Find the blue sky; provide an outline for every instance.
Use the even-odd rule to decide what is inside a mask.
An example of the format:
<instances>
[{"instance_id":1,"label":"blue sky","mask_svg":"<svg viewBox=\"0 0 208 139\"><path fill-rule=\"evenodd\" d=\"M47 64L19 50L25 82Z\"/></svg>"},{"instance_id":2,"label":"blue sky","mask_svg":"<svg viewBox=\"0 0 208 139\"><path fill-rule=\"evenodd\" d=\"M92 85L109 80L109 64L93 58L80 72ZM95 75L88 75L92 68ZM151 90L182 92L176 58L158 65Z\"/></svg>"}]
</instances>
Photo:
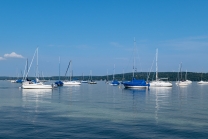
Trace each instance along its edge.
<instances>
[{"instance_id":1,"label":"blue sky","mask_svg":"<svg viewBox=\"0 0 208 139\"><path fill-rule=\"evenodd\" d=\"M74 75L89 75L91 69L93 75L106 75L107 69L109 74L113 73L114 63L116 73L128 72L132 71L133 58L134 36L136 40L137 51L136 66L139 71L149 71L155 56L156 47L159 51L158 63L159 71L178 71L179 63L183 63L182 69L195 72L208 72L207 58L208 46L208 0L202 0L198 1L194 0L60 0L1 0L0 7L0 76L16 76L25 70L24 69L27 57L31 61L36 48L39 47L39 71L44 73L45 76L49 76L58 75L59 55L61 58L61 75L64 75L69 61L72 60L72 67ZM35 75L35 60L29 74L30 75ZM152 70L155 71L155 65Z\"/></svg>"}]
</instances>

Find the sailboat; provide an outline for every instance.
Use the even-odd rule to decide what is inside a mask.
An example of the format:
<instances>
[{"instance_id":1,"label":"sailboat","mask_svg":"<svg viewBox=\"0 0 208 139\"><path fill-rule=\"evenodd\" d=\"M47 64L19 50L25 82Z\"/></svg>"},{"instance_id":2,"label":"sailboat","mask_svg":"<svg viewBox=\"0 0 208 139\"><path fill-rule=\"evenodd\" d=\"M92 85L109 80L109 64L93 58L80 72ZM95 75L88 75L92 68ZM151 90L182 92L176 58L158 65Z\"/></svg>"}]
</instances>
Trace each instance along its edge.
<instances>
[{"instance_id":1,"label":"sailboat","mask_svg":"<svg viewBox=\"0 0 208 139\"><path fill-rule=\"evenodd\" d=\"M93 80L92 79L92 71L90 71L90 75L91 77L89 81L88 80L88 84L96 84L98 83Z\"/></svg>"},{"instance_id":2,"label":"sailboat","mask_svg":"<svg viewBox=\"0 0 208 139\"><path fill-rule=\"evenodd\" d=\"M185 82L188 82L186 83L191 84L192 82L192 81L187 79L187 69L186 71L185 78Z\"/></svg>"},{"instance_id":3,"label":"sailboat","mask_svg":"<svg viewBox=\"0 0 208 139\"><path fill-rule=\"evenodd\" d=\"M84 74L82 74L82 79L81 83L88 83L88 81L86 80L84 80Z\"/></svg>"},{"instance_id":4,"label":"sailboat","mask_svg":"<svg viewBox=\"0 0 208 139\"><path fill-rule=\"evenodd\" d=\"M18 75L18 79L14 82L16 83L20 83L24 82L24 80L19 78L19 73Z\"/></svg>"},{"instance_id":5,"label":"sailboat","mask_svg":"<svg viewBox=\"0 0 208 139\"><path fill-rule=\"evenodd\" d=\"M47 80L45 80L43 73L42 71L41 75L42 79L39 81L43 82L47 82Z\"/></svg>"},{"instance_id":6,"label":"sailboat","mask_svg":"<svg viewBox=\"0 0 208 139\"><path fill-rule=\"evenodd\" d=\"M37 48L34 55L32 60L30 66L31 67L35 54L37 54L37 59L36 74L36 79L33 81L26 79L28 80L22 83L22 88L25 89L51 89L54 87L51 85L46 85L41 82L39 82L38 75L38 48ZM28 70L26 75L25 78L27 77L30 69L29 67L29 70Z\"/></svg>"},{"instance_id":7,"label":"sailboat","mask_svg":"<svg viewBox=\"0 0 208 139\"><path fill-rule=\"evenodd\" d=\"M72 81L71 78L71 74L73 73L70 72L70 80L69 81L67 80L63 81L65 87L65 85L81 85L81 82L76 81ZM65 78L66 77L68 69L69 67L70 70L71 71L71 61L70 61L66 72L65 74Z\"/></svg>"},{"instance_id":8,"label":"sailboat","mask_svg":"<svg viewBox=\"0 0 208 139\"><path fill-rule=\"evenodd\" d=\"M16 80L10 80L11 83L16 83Z\"/></svg>"},{"instance_id":9,"label":"sailboat","mask_svg":"<svg viewBox=\"0 0 208 139\"><path fill-rule=\"evenodd\" d=\"M172 87L172 83L167 81L163 81L169 79L167 78L158 78L158 68L157 64L158 56L158 49L156 49L156 80L151 82L150 83L150 87Z\"/></svg>"},{"instance_id":10,"label":"sailboat","mask_svg":"<svg viewBox=\"0 0 208 139\"><path fill-rule=\"evenodd\" d=\"M59 59L59 80L55 82L55 85L59 86L63 86L63 83L60 79L60 56Z\"/></svg>"},{"instance_id":11,"label":"sailboat","mask_svg":"<svg viewBox=\"0 0 208 139\"><path fill-rule=\"evenodd\" d=\"M114 63L114 68L113 77L113 81L109 84L113 86L118 86L120 84L117 80L116 81L114 76L115 72L115 65Z\"/></svg>"},{"instance_id":12,"label":"sailboat","mask_svg":"<svg viewBox=\"0 0 208 139\"><path fill-rule=\"evenodd\" d=\"M133 73L132 80L130 81L124 81L123 84L125 88L138 88L138 89L142 88L140 89L145 88L147 88L151 85L149 83L145 83L147 82L143 79L141 79L139 80L134 77L135 67L135 54L134 54L133 69ZM134 50L136 46L136 43L134 38Z\"/></svg>"},{"instance_id":13,"label":"sailboat","mask_svg":"<svg viewBox=\"0 0 208 139\"><path fill-rule=\"evenodd\" d=\"M208 84L208 81L203 81L202 78L202 72L201 75L201 81L197 82L199 84Z\"/></svg>"},{"instance_id":14,"label":"sailboat","mask_svg":"<svg viewBox=\"0 0 208 139\"><path fill-rule=\"evenodd\" d=\"M181 62L179 68L180 66L180 73L179 71L178 74L178 82L177 80L176 85L181 86L186 86L190 83L188 83L184 80L182 78L182 74L181 70L182 66L182 64ZM179 73L181 74L181 77L179 77Z\"/></svg>"},{"instance_id":15,"label":"sailboat","mask_svg":"<svg viewBox=\"0 0 208 139\"><path fill-rule=\"evenodd\" d=\"M106 82L104 83L109 84L108 79L108 69L107 69Z\"/></svg>"},{"instance_id":16,"label":"sailboat","mask_svg":"<svg viewBox=\"0 0 208 139\"><path fill-rule=\"evenodd\" d=\"M19 78L19 74L18 72L17 74L17 79L15 80L11 80L11 83L20 83L24 82L24 80ZM17 73L18 71L18 70L17 68ZM21 71L21 73L22 73L22 72Z\"/></svg>"}]
</instances>

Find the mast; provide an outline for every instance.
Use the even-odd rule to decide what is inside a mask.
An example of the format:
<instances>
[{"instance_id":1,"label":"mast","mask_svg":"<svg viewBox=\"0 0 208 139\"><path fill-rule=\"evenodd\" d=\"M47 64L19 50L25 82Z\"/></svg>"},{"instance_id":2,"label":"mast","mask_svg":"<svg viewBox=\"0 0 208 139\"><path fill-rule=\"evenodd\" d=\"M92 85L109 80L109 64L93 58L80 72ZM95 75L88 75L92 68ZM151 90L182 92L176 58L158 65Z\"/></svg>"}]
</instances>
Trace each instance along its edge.
<instances>
[{"instance_id":1,"label":"mast","mask_svg":"<svg viewBox=\"0 0 208 139\"><path fill-rule=\"evenodd\" d=\"M115 68L115 63L114 65L114 69L113 76L113 80L114 80Z\"/></svg>"},{"instance_id":2,"label":"mast","mask_svg":"<svg viewBox=\"0 0 208 139\"><path fill-rule=\"evenodd\" d=\"M70 82L72 77L73 71L71 69L71 59L70 62Z\"/></svg>"},{"instance_id":3,"label":"mast","mask_svg":"<svg viewBox=\"0 0 208 139\"><path fill-rule=\"evenodd\" d=\"M179 66L177 77L178 83L180 80L179 76L180 72L180 63Z\"/></svg>"},{"instance_id":4,"label":"mast","mask_svg":"<svg viewBox=\"0 0 208 139\"><path fill-rule=\"evenodd\" d=\"M158 47L156 50L156 81L158 81L158 67L157 63L158 59Z\"/></svg>"},{"instance_id":5,"label":"mast","mask_svg":"<svg viewBox=\"0 0 208 139\"><path fill-rule=\"evenodd\" d=\"M60 80L60 56L59 58L59 82Z\"/></svg>"},{"instance_id":6,"label":"mast","mask_svg":"<svg viewBox=\"0 0 208 139\"><path fill-rule=\"evenodd\" d=\"M38 67L38 47L37 50L37 62L36 73L36 77L39 78Z\"/></svg>"},{"instance_id":7,"label":"mast","mask_svg":"<svg viewBox=\"0 0 208 139\"><path fill-rule=\"evenodd\" d=\"M43 71L42 72L42 79L45 80L44 78Z\"/></svg>"},{"instance_id":8,"label":"mast","mask_svg":"<svg viewBox=\"0 0 208 139\"><path fill-rule=\"evenodd\" d=\"M121 80L124 80L124 68L123 71L123 79Z\"/></svg>"},{"instance_id":9,"label":"mast","mask_svg":"<svg viewBox=\"0 0 208 139\"><path fill-rule=\"evenodd\" d=\"M107 70L107 82L108 80L108 68Z\"/></svg>"},{"instance_id":10,"label":"mast","mask_svg":"<svg viewBox=\"0 0 208 139\"><path fill-rule=\"evenodd\" d=\"M27 66L27 72L28 74L28 57L26 62ZM29 76L27 74L26 78Z\"/></svg>"},{"instance_id":11,"label":"mast","mask_svg":"<svg viewBox=\"0 0 208 139\"><path fill-rule=\"evenodd\" d=\"M181 79L182 82L182 71L181 70L182 66L182 62L181 62L180 67Z\"/></svg>"},{"instance_id":12,"label":"mast","mask_svg":"<svg viewBox=\"0 0 208 139\"><path fill-rule=\"evenodd\" d=\"M135 65L135 49L136 45L135 36L134 38L134 51L133 49L134 53L133 64L133 77L134 79L134 75Z\"/></svg>"},{"instance_id":13,"label":"mast","mask_svg":"<svg viewBox=\"0 0 208 139\"><path fill-rule=\"evenodd\" d=\"M91 79L92 81L92 70L90 70Z\"/></svg>"},{"instance_id":14,"label":"mast","mask_svg":"<svg viewBox=\"0 0 208 139\"><path fill-rule=\"evenodd\" d=\"M72 77L73 79L73 71L72 69L72 74L70 78L70 82Z\"/></svg>"},{"instance_id":15,"label":"mast","mask_svg":"<svg viewBox=\"0 0 208 139\"><path fill-rule=\"evenodd\" d=\"M187 79L187 71L186 69L185 80L186 82Z\"/></svg>"}]
</instances>

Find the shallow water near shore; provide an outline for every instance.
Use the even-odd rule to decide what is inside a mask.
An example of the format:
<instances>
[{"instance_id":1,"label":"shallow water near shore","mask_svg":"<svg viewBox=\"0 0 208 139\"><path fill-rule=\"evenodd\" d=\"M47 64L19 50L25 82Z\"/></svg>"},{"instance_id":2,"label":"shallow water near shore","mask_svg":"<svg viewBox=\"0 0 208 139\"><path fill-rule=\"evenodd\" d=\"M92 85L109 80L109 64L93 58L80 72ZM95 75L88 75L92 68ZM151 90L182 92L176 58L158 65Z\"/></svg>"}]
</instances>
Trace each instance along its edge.
<instances>
[{"instance_id":1,"label":"shallow water near shore","mask_svg":"<svg viewBox=\"0 0 208 139\"><path fill-rule=\"evenodd\" d=\"M199 85L195 82L188 86L184 87L178 87L173 82L173 87L159 88L151 88L144 90L128 89L124 89L123 86L111 86L101 81L96 84L83 84L80 86L65 86L53 89L20 89L20 84L12 83L8 81L0 81L0 138L159 138L208 138L208 85ZM52 82L47 82L47 84L51 84Z\"/></svg>"}]
</instances>

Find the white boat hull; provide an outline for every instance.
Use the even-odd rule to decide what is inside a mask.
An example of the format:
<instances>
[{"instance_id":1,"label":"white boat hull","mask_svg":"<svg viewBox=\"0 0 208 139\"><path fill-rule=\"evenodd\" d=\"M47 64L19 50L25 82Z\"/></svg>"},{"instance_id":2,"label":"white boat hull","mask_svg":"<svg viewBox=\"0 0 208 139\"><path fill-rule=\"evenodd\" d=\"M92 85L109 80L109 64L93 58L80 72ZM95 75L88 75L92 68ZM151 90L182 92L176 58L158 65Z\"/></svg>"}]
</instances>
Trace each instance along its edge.
<instances>
[{"instance_id":1,"label":"white boat hull","mask_svg":"<svg viewBox=\"0 0 208 139\"><path fill-rule=\"evenodd\" d=\"M190 84L185 81L181 82L180 80L180 82L176 82L176 85L181 86L186 86Z\"/></svg>"},{"instance_id":2,"label":"white boat hull","mask_svg":"<svg viewBox=\"0 0 208 139\"><path fill-rule=\"evenodd\" d=\"M81 82L75 81L64 81L64 83L63 81L64 85L81 85Z\"/></svg>"},{"instance_id":3,"label":"white boat hull","mask_svg":"<svg viewBox=\"0 0 208 139\"><path fill-rule=\"evenodd\" d=\"M191 84L193 82L189 80L184 81L189 84Z\"/></svg>"},{"instance_id":4,"label":"white boat hull","mask_svg":"<svg viewBox=\"0 0 208 139\"><path fill-rule=\"evenodd\" d=\"M172 83L168 82L156 81L152 81L154 82L150 82L150 87L172 87Z\"/></svg>"},{"instance_id":5,"label":"white boat hull","mask_svg":"<svg viewBox=\"0 0 208 139\"><path fill-rule=\"evenodd\" d=\"M81 83L88 83L88 81L83 81L85 80L81 81Z\"/></svg>"},{"instance_id":6,"label":"white boat hull","mask_svg":"<svg viewBox=\"0 0 208 139\"><path fill-rule=\"evenodd\" d=\"M118 86L120 84L109 84L113 86Z\"/></svg>"},{"instance_id":7,"label":"white boat hull","mask_svg":"<svg viewBox=\"0 0 208 139\"><path fill-rule=\"evenodd\" d=\"M23 83L22 86L23 89L52 89L53 88L52 85L45 85L41 83L33 83L31 84L27 83Z\"/></svg>"},{"instance_id":8,"label":"white boat hull","mask_svg":"<svg viewBox=\"0 0 208 139\"><path fill-rule=\"evenodd\" d=\"M88 82L88 84L97 84L97 82Z\"/></svg>"},{"instance_id":9,"label":"white boat hull","mask_svg":"<svg viewBox=\"0 0 208 139\"><path fill-rule=\"evenodd\" d=\"M208 81L198 81L200 82L196 82L199 84L208 84Z\"/></svg>"},{"instance_id":10,"label":"white boat hull","mask_svg":"<svg viewBox=\"0 0 208 139\"><path fill-rule=\"evenodd\" d=\"M137 89L135 88L141 89L148 88L148 86L125 86L125 88L132 88Z\"/></svg>"}]
</instances>

